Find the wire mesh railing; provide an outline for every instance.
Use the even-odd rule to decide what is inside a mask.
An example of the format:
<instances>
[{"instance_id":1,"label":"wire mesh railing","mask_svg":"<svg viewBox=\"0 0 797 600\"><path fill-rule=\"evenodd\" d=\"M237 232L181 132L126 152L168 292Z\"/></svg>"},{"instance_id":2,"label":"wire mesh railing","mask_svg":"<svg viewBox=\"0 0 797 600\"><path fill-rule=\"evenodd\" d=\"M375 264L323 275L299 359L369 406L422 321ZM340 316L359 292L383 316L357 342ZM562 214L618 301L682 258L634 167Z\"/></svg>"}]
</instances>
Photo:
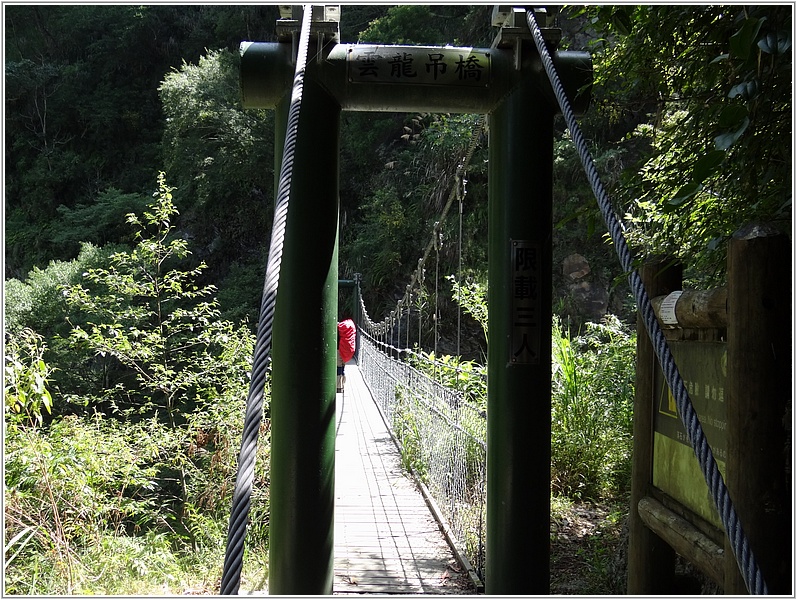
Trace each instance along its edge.
<instances>
[{"instance_id":1,"label":"wire mesh railing","mask_svg":"<svg viewBox=\"0 0 797 600\"><path fill-rule=\"evenodd\" d=\"M389 356L380 346L388 347L361 332L358 364L363 377L395 438L400 444L403 463L428 490L459 553L466 558L480 579L484 581L486 497L486 412L465 400L462 393L444 386L407 362Z\"/></svg>"}]
</instances>

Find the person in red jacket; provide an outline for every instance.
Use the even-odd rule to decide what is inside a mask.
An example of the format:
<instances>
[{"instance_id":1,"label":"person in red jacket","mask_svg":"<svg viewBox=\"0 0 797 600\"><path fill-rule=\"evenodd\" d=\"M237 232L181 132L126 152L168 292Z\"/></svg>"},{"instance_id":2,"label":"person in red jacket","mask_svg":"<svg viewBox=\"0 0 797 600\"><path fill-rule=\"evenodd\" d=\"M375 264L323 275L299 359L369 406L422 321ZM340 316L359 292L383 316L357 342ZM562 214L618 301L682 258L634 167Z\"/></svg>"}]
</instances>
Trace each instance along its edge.
<instances>
[{"instance_id":1,"label":"person in red jacket","mask_svg":"<svg viewBox=\"0 0 797 600\"><path fill-rule=\"evenodd\" d=\"M356 327L352 319L348 318L337 324L338 338L337 377L337 393L343 392L344 385L346 380L344 371L345 365L353 356L355 352L356 338Z\"/></svg>"}]
</instances>

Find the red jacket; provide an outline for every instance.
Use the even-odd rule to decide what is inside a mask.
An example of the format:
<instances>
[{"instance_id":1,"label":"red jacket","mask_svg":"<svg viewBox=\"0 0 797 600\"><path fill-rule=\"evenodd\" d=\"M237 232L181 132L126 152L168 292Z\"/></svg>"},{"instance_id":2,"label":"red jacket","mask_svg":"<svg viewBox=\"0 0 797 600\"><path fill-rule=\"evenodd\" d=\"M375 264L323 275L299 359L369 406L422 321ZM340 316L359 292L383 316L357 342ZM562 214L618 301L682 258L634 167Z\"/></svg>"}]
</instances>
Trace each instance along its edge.
<instances>
[{"instance_id":1,"label":"red jacket","mask_svg":"<svg viewBox=\"0 0 797 600\"><path fill-rule=\"evenodd\" d=\"M343 362L346 363L353 357L355 351L356 337L356 328L354 323L351 319L347 319L337 324L339 341L338 344L338 351Z\"/></svg>"}]
</instances>

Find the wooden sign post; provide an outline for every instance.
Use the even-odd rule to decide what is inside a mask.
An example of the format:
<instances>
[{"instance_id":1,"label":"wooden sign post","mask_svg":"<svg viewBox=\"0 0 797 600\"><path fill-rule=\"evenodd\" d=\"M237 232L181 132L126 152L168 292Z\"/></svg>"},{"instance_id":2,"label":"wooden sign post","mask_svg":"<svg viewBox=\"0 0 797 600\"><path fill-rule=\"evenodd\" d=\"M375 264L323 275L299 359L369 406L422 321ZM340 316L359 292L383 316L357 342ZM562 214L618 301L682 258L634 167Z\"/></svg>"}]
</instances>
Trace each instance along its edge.
<instances>
[{"instance_id":1,"label":"wooden sign post","mask_svg":"<svg viewBox=\"0 0 797 600\"><path fill-rule=\"evenodd\" d=\"M741 523L771 594L791 594L792 538L790 451L791 447L790 407L791 389L791 274L790 243L786 236L762 226L744 228L733 237L728 248L728 287L705 291L680 291L680 267L663 268L663 263L646 264L641 272L653 305ZM728 594L748 593L696 458L642 324L638 322L637 393L635 402L634 453L629 531L628 594L673 594L674 551L685 558L714 580Z\"/></svg>"}]
</instances>

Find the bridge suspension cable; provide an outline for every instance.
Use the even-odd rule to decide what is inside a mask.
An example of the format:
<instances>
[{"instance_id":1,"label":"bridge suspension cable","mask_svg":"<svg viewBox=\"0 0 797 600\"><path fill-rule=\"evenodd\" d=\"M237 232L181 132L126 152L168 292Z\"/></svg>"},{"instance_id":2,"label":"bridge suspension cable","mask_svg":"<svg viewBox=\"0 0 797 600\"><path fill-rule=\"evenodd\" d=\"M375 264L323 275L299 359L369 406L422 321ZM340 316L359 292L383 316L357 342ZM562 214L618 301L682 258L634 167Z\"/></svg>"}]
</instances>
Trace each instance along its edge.
<instances>
[{"instance_id":1,"label":"bridge suspension cable","mask_svg":"<svg viewBox=\"0 0 797 600\"><path fill-rule=\"evenodd\" d=\"M462 269L462 247L463 225L463 207L464 197L467 193L466 184L467 186L467 173L463 173L461 180L461 184L462 188L460 193L459 180L457 183L457 197L459 205L458 234L458 264L457 281L459 284L457 295L457 356L461 355L461 311Z\"/></svg>"},{"instance_id":2,"label":"bridge suspension cable","mask_svg":"<svg viewBox=\"0 0 797 600\"><path fill-rule=\"evenodd\" d=\"M529 9L526 14L529 28L573 140L577 149L613 242L622 267L628 275L630 285L647 331L653 345L667 383L675 399L679 416L687 431L691 445L695 453L726 532L730 540L735 558L749 592L756 594L768 594L767 587L731 500L728 491L687 390L654 312L650 299L639 274L633 264L633 258L624 236L624 227L615 214L608 195L602 183L552 60L533 12Z\"/></svg>"},{"instance_id":3,"label":"bridge suspension cable","mask_svg":"<svg viewBox=\"0 0 797 600\"><path fill-rule=\"evenodd\" d=\"M431 239L427 244L403 296L397 303L396 309L390 312L381 322L377 323L372 320L363 306L363 325L371 336L384 336L393 328L397 314L400 321L402 311L402 306L406 305L409 311L413 288L424 281L425 263L434 248L437 257L436 270L439 263L439 237L442 227L454 201L464 195L460 191L464 175L468 168L474 153L478 145L481 134L486 124L485 116L481 115L473 126L469 144L454 173L454 183L439 218L434 223ZM436 352L437 334L437 319L435 318L435 337L434 341ZM437 294L435 294L435 305L437 302ZM437 306L435 306L435 317L437 313ZM419 341L420 339L420 321L419 323Z\"/></svg>"},{"instance_id":4,"label":"bridge suspension cable","mask_svg":"<svg viewBox=\"0 0 797 600\"><path fill-rule=\"evenodd\" d=\"M303 16L282 161L275 205L275 212L260 311L249 392L247 397L245 419L229 526L221 587L221 595L234 595L238 593L243 559L244 542L253 486L258 435L262 416L266 375L271 361L270 356L274 314L286 227L296 141L309 43L312 6L305 4Z\"/></svg>"}]
</instances>

